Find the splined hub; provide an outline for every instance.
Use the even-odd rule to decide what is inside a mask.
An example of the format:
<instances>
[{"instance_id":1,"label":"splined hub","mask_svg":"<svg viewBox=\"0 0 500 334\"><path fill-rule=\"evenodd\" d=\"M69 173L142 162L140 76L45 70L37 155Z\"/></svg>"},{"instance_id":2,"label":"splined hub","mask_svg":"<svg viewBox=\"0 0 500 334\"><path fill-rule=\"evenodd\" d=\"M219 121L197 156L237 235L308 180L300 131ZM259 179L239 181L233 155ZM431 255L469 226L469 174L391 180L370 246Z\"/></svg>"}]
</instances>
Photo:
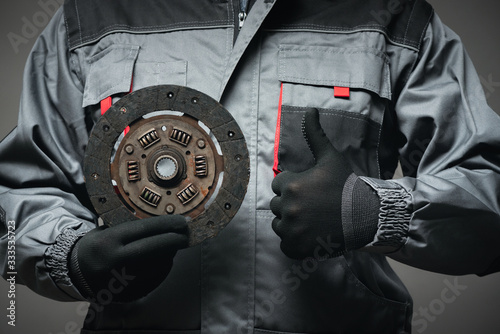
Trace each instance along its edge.
<instances>
[{"instance_id":1,"label":"splined hub","mask_svg":"<svg viewBox=\"0 0 500 334\"><path fill-rule=\"evenodd\" d=\"M172 179L176 176L179 175L179 171L178 164L176 159L169 155L162 155L156 160L155 165L155 170L156 176L162 180L168 181Z\"/></svg>"},{"instance_id":2,"label":"splined hub","mask_svg":"<svg viewBox=\"0 0 500 334\"><path fill-rule=\"evenodd\" d=\"M186 158L192 158L188 157L184 158L180 152L174 148L170 148L165 145L157 150L148 158L143 158L141 155L141 159L147 159L148 176L157 186L171 188L177 186L182 180L186 178Z\"/></svg>"},{"instance_id":3,"label":"splined hub","mask_svg":"<svg viewBox=\"0 0 500 334\"><path fill-rule=\"evenodd\" d=\"M128 221L160 215L179 214L189 217L190 245L195 245L208 238L214 237L236 214L244 198L249 180L249 160L247 148L242 132L234 119L219 103L201 92L186 87L174 86L155 86L136 91L122 98L105 113L92 130L84 161L84 172L87 189L94 208L106 224L113 225ZM128 126L128 133L123 132Z\"/></svg>"}]
</instances>

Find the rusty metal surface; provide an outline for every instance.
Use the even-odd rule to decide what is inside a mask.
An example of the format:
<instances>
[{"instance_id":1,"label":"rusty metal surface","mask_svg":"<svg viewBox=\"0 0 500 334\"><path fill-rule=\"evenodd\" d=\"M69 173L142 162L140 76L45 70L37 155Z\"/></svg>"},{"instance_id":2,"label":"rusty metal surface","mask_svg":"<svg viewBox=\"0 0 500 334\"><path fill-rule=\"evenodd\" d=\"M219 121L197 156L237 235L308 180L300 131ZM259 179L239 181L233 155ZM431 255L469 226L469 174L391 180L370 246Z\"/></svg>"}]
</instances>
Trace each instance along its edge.
<instances>
[{"instance_id":1,"label":"rusty metal surface","mask_svg":"<svg viewBox=\"0 0 500 334\"><path fill-rule=\"evenodd\" d=\"M120 99L99 120L92 131L87 148L84 163L84 173L87 189L94 208L106 224L113 225L161 214L182 214L190 217L190 245L195 245L208 238L213 238L227 225L237 212L245 196L249 180L249 157L243 133L229 112L219 103L203 93L186 87L167 85L161 85L138 90ZM214 143L208 134L197 124L200 120L212 133L223 155L218 154ZM172 175L163 175L163 163L173 168ZM167 112L167 114L148 118L142 117L155 112ZM216 189L219 174L224 171L220 188ZM121 135L128 125L131 130L121 139ZM206 205L212 195L216 196L207 208ZM170 116L169 111L177 112Z\"/></svg>"},{"instance_id":2,"label":"rusty metal surface","mask_svg":"<svg viewBox=\"0 0 500 334\"><path fill-rule=\"evenodd\" d=\"M117 148L115 156L111 165L111 177L116 183L117 189L121 197L139 218L146 218L154 215L171 214L181 214L194 218L202 212L205 204L215 191L219 175L223 170L223 158L217 152L216 147L209 135L199 126L198 121L189 116L163 115L140 120L130 125L130 129ZM168 161L172 169L172 175L162 175L159 170L161 161ZM199 142L203 142L200 148Z\"/></svg>"}]
</instances>

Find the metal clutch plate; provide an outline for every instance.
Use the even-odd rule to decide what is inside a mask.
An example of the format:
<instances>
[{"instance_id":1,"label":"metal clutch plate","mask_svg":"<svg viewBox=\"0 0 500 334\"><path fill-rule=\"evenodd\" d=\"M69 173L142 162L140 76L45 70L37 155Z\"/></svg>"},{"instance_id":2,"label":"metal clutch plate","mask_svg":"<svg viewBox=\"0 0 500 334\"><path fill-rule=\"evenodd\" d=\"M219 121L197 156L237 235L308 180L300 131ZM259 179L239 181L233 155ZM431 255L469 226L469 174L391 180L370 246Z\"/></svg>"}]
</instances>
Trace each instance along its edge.
<instances>
[{"instance_id":1,"label":"metal clutch plate","mask_svg":"<svg viewBox=\"0 0 500 334\"><path fill-rule=\"evenodd\" d=\"M190 245L195 245L218 234L236 214L245 196L249 180L249 156L243 133L230 113L220 104L209 96L190 88L171 85L164 85L145 88L131 93L120 99L101 117L92 130L84 158L84 172L86 187L94 208L105 224L110 225L161 215L180 214L187 217L190 231Z\"/></svg>"}]
</instances>

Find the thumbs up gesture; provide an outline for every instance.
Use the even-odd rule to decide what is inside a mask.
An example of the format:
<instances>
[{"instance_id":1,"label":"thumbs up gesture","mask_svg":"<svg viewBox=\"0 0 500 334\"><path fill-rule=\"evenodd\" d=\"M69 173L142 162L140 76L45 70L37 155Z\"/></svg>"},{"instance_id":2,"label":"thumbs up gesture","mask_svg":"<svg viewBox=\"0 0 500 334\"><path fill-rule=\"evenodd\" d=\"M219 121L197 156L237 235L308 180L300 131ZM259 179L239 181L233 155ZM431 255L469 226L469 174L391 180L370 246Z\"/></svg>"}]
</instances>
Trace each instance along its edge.
<instances>
[{"instance_id":1,"label":"thumbs up gesture","mask_svg":"<svg viewBox=\"0 0 500 334\"><path fill-rule=\"evenodd\" d=\"M276 217L272 223L272 228L281 239L281 249L289 258L300 259L313 256L318 246L328 244L329 256L337 256L348 250L362 247L371 242L377 230L377 222L379 199L375 192L354 174L347 160L335 148L328 139L319 122L319 114L317 110L310 110L304 115L302 127L304 136L315 159L315 165L308 170L298 173L284 171L276 176L272 184L272 189L276 196L271 200L270 207ZM345 210L352 210L352 191L364 198L369 202L367 215L369 219L356 222L342 222L343 206ZM346 188L346 181L350 186Z\"/></svg>"}]
</instances>

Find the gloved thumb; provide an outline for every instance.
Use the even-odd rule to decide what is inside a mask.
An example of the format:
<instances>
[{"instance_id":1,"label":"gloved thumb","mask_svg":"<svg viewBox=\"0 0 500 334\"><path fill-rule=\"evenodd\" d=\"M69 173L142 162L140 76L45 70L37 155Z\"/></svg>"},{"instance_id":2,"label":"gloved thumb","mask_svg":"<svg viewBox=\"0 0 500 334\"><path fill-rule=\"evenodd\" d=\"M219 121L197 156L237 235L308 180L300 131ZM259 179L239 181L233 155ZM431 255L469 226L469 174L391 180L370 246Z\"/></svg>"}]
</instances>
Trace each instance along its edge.
<instances>
[{"instance_id":1,"label":"gloved thumb","mask_svg":"<svg viewBox=\"0 0 500 334\"><path fill-rule=\"evenodd\" d=\"M326 135L319 121L319 113L317 109L311 109L306 112L303 118L302 125L302 132L317 163L318 163L329 155L330 152L335 151L335 149Z\"/></svg>"}]
</instances>

